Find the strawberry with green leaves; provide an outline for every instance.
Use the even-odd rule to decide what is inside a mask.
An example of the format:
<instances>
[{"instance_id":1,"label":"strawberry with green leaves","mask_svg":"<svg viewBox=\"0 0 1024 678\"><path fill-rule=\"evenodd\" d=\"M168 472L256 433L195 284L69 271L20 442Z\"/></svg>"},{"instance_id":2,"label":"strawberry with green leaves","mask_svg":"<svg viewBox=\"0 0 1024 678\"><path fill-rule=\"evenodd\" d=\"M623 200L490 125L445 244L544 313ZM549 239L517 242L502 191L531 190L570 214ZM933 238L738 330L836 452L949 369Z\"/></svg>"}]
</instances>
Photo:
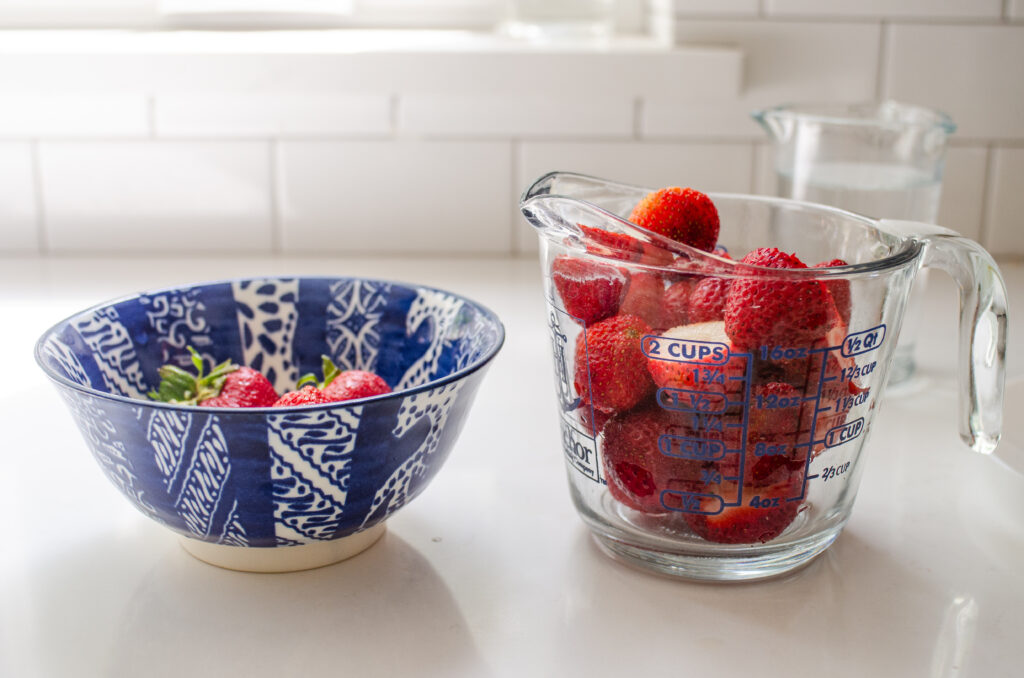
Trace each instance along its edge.
<instances>
[{"instance_id":1,"label":"strawberry with green leaves","mask_svg":"<svg viewBox=\"0 0 1024 678\"><path fill-rule=\"evenodd\" d=\"M278 398L273 386L265 376L249 367L236 365L229 360L219 363L206 374L203 357L190 345L188 349L195 374L174 365L167 364L160 367L158 371L161 381L156 390L152 390L147 394L151 399L161 402L209 407L231 407L235 408L264 407L273 405Z\"/></svg>"},{"instance_id":2,"label":"strawberry with green leaves","mask_svg":"<svg viewBox=\"0 0 1024 678\"><path fill-rule=\"evenodd\" d=\"M345 401L390 393L391 389L383 379L374 373L360 370L340 370L330 357L321 355L322 380L313 373L304 374L296 384L296 390L286 394L273 405L279 407L283 406L316 404Z\"/></svg>"}]
</instances>

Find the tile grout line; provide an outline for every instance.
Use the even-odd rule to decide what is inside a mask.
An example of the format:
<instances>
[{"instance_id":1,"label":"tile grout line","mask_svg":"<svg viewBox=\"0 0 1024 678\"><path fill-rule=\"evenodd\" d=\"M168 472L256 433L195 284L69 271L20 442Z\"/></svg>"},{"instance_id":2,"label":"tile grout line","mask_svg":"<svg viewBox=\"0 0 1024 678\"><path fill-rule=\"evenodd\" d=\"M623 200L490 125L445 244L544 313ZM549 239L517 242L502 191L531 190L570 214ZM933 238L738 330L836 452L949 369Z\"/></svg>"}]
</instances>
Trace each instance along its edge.
<instances>
[{"instance_id":1,"label":"tile grout line","mask_svg":"<svg viewBox=\"0 0 1024 678\"><path fill-rule=\"evenodd\" d=\"M757 181L759 173L759 146L757 142L753 141L751 143L751 167L749 179L748 192L752 194L761 193L758 190Z\"/></svg>"},{"instance_id":2,"label":"tile grout line","mask_svg":"<svg viewBox=\"0 0 1024 678\"><path fill-rule=\"evenodd\" d=\"M518 174L520 163L519 159L521 144L520 139L512 138L509 145L510 153L509 161L510 171L509 179L510 183L510 203L509 207L510 221L508 250L511 256L519 255L524 253L523 249L520 244L516 229L520 221L515 217L518 211L518 193L517 189L518 179Z\"/></svg>"},{"instance_id":3,"label":"tile grout line","mask_svg":"<svg viewBox=\"0 0 1024 678\"><path fill-rule=\"evenodd\" d=\"M633 123L632 128L633 136L632 141L641 141L643 138L643 128L644 98L639 96L634 98L633 105Z\"/></svg>"},{"instance_id":4,"label":"tile grout line","mask_svg":"<svg viewBox=\"0 0 1024 678\"><path fill-rule=\"evenodd\" d=\"M993 203L995 199L995 176L996 148L993 143L987 143L986 148L986 161L985 165L981 211L980 216L979 241L988 250L991 245L989 241L993 228L990 222L993 210Z\"/></svg>"},{"instance_id":5,"label":"tile grout line","mask_svg":"<svg viewBox=\"0 0 1024 678\"><path fill-rule=\"evenodd\" d=\"M46 224L46 216L41 165L40 143L39 139L32 139L30 143L30 153L32 176L32 181L34 193L34 203L36 211L36 228L37 246L40 254L45 255L50 253L48 238L48 230Z\"/></svg>"},{"instance_id":6,"label":"tile grout line","mask_svg":"<svg viewBox=\"0 0 1024 678\"><path fill-rule=\"evenodd\" d=\"M282 246L281 219L280 208L278 167L279 139L271 138L268 143L268 198L270 213L270 242L271 254L277 256L281 254Z\"/></svg>"},{"instance_id":7,"label":"tile grout line","mask_svg":"<svg viewBox=\"0 0 1024 678\"><path fill-rule=\"evenodd\" d=\"M878 53L878 61L876 73L876 83L875 96L876 100L881 101L886 96L886 92L889 83L887 78L888 68L890 32L889 23L883 20L880 24L879 48Z\"/></svg>"},{"instance_id":8,"label":"tile grout line","mask_svg":"<svg viewBox=\"0 0 1024 678\"><path fill-rule=\"evenodd\" d=\"M151 140L156 140L157 136L156 115L156 98L154 94L151 93L146 95L146 112L148 131L148 138Z\"/></svg>"}]
</instances>

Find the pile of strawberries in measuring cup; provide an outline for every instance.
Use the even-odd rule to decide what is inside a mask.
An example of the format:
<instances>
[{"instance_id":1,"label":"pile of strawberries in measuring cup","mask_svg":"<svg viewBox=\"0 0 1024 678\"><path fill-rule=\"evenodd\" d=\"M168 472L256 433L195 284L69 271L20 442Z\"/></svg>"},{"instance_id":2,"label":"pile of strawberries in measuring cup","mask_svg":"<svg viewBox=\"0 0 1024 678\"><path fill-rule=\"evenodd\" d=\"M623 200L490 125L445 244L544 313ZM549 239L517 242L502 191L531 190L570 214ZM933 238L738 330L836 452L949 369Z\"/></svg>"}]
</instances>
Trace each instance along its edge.
<instances>
[{"instance_id":1,"label":"pile of strawberries in measuring cup","mask_svg":"<svg viewBox=\"0 0 1024 678\"><path fill-rule=\"evenodd\" d=\"M726 544L752 544L773 540L791 524L801 509L810 460L825 449L821 436L846 422L841 408L822 408L818 404L858 395L858 386L843 374L842 358L819 348L843 342L851 317L849 281L757 275L756 269L740 267L739 275L726 275L707 258L700 261L645 243L626 235L580 224L589 256L561 254L552 261L551 278L566 312L585 328L576 339L573 381L580 401L576 414L582 427L597 439L603 475L612 498L630 511L681 519L688 531L708 541ZM635 206L628 220L659 235L729 260L731 255L718 245L719 215L710 197L694 189L671 187L650 193ZM793 254L767 246L745 253L740 262L775 269L809 268ZM845 266L846 262L836 259L815 264L815 268Z\"/></svg>"}]
</instances>

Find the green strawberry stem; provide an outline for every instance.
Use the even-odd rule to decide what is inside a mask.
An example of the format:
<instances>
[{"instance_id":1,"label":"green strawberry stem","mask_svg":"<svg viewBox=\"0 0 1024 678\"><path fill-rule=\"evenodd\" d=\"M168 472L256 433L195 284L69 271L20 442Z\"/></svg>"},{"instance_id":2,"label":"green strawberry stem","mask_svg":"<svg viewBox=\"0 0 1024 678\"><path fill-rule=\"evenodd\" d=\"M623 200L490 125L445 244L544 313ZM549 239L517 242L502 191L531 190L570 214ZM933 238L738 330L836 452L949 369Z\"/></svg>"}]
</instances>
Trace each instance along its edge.
<instances>
[{"instance_id":1,"label":"green strawberry stem","mask_svg":"<svg viewBox=\"0 0 1024 678\"><path fill-rule=\"evenodd\" d=\"M204 374L204 362L202 357L192 346L187 346L196 374L192 374L182 368L169 364L161 366L158 370L161 380L156 390L150 390L147 397L159 402L192 405L197 405L201 402L219 395L228 374L237 370L238 366L228 360L213 367L209 374Z\"/></svg>"},{"instance_id":2,"label":"green strawberry stem","mask_svg":"<svg viewBox=\"0 0 1024 678\"><path fill-rule=\"evenodd\" d=\"M296 390L300 389L305 385L310 384L321 390L327 387L342 371L335 364L327 355L321 355L322 365L323 380L319 382L315 373L308 373L302 376L297 383Z\"/></svg>"}]
</instances>

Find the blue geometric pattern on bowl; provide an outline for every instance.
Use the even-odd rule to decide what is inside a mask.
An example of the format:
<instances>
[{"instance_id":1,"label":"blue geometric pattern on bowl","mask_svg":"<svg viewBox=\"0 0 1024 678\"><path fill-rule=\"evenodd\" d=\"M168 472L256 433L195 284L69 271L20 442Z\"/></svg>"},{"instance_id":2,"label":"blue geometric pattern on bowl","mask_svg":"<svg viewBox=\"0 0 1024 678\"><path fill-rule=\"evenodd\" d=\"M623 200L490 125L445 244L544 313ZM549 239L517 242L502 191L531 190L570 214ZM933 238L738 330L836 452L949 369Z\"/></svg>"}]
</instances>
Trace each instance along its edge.
<instances>
[{"instance_id":1,"label":"blue geometric pattern on bowl","mask_svg":"<svg viewBox=\"0 0 1024 678\"><path fill-rule=\"evenodd\" d=\"M464 422L486 367L504 342L504 328L493 312L461 296L422 286L353 278L264 278L207 283L140 294L84 311L52 327L36 344L36 360L55 383L103 472L142 512L181 534L213 543L255 547L295 545L343 537L379 523L418 494L443 464ZM364 400L293 408L199 408L151 402L144 395L159 382L157 369L166 362L188 367L190 345L213 364L228 359L264 372L280 394L293 386L302 373L319 372L322 353L343 368L375 371L391 385L393 393Z\"/></svg>"}]
</instances>

